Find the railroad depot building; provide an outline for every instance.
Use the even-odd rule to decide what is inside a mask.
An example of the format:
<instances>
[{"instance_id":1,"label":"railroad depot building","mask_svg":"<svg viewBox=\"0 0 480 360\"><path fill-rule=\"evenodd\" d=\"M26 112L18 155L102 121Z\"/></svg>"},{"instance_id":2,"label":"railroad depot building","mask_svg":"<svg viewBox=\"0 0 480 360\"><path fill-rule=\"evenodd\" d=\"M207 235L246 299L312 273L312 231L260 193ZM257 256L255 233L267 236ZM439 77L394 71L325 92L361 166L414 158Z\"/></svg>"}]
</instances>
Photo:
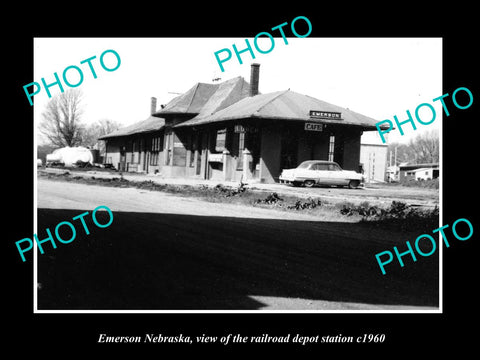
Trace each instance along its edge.
<instances>
[{"instance_id":1,"label":"railroad depot building","mask_svg":"<svg viewBox=\"0 0 480 360\"><path fill-rule=\"evenodd\" d=\"M256 181L270 183L277 182L282 169L295 167L304 160L334 160L344 169L360 171L360 137L364 131L376 131L376 120L347 109L304 95L288 90L259 94L259 64L252 64L250 83L239 77L215 84L197 83L191 89L175 98L158 111L156 107L156 100L152 98L152 114L148 119L100 137L106 144L105 162L113 164L120 171L155 173L167 177L187 177L227 181Z\"/></svg>"}]
</instances>

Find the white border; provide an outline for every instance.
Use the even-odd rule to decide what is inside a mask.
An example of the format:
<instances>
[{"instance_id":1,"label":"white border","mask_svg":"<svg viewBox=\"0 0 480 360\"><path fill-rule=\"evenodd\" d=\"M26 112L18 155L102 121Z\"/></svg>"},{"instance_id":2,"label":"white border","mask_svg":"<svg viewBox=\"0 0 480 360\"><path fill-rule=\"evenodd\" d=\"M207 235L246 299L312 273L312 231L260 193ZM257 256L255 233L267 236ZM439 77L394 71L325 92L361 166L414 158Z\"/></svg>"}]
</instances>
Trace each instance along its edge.
<instances>
[{"instance_id":1,"label":"white border","mask_svg":"<svg viewBox=\"0 0 480 360\"><path fill-rule=\"evenodd\" d=\"M57 314L162 314L237 314L343 314L390 314L394 313L431 314L439 314L443 313L443 248L439 239L438 247L439 249L439 309L422 309L388 310L377 309L365 310L260 310L158 310L53 310L38 310L38 289L37 285L38 281L37 273L38 259L38 247L34 245L33 258L33 268L34 272L33 281L33 313L38 314L52 313ZM443 111L441 114L441 124L439 128L439 150L440 170L439 193L439 227L443 225L443 118ZM38 220L37 215L37 166L36 162L37 156L37 136L38 134L37 125L34 121L34 156L33 160L34 174L34 233L37 233ZM432 39L442 39L442 55L444 50L443 37L433 37ZM33 105L34 119L35 121L35 105ZM35 53L35 37L34 39L34 55ZM442 57L442 72L443 70L443 55ZM443 87L443 78L442 80L442 89Z\"/></svg>"}]
</instances>

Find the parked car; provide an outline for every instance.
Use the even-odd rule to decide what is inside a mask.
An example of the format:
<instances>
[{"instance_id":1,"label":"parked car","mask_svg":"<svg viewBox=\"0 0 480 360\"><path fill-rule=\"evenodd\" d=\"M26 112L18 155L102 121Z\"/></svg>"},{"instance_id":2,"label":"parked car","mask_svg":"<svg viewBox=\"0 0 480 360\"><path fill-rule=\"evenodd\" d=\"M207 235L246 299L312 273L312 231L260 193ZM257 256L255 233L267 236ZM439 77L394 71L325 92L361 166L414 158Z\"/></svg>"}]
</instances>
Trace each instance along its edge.
<instances>
[{"instance_id":1,"label":"parked car","mask_svg":"<svg viewBox=\"0 0 480 360\"><path fill-rule=\"evenodd\" d=\"M364 176L354 171L344 170L335 162L320 160L309 160L301 163L297 168L291 169L284 169L279 178L280 182L290 184L297 186L303 185L307 187L311 187L315 185L340 186L347 186L350 188L356 188L364 182Z\"/></svg>"}]
</instances>

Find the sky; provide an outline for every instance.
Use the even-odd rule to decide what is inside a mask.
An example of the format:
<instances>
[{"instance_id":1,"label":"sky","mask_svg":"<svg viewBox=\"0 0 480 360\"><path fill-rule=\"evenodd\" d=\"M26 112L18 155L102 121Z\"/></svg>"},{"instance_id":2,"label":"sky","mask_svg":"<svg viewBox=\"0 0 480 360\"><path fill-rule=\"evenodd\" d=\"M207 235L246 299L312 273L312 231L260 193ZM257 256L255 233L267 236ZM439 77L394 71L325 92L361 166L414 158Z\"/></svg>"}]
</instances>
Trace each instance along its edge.
<instances>
[{"instance_id":1,"label":"sky","mask_svg":"<svg viewBox=\"0 0 480 360\"><path fill-rule=\"evenodd\" d=\"M248 83L250 79L250 63L261 63L259 87L260 93L265 93L287 89L347 108L380 121L397 115L399 120L407 120L406 109L413 113L420 103L431 103L437 112L437 119L430 125L417 124L416 132L409 124L403 126L404 136L397 130L390 131L389 142L406 142L421 132L441 128L442 110L440 102L431 100L442 95L442 38L288 38L288 45L280 38L274 38L275 45L272 51L266 54L259 53L253 46L253 39L249 39L254 51L255 59L247 52L242 54L243 64L239 64L235 56L223 64L225 71L221 71L214 55L216 51L226 48L232 49L232 43L240 50L245 48L245 38L34 38L34 81L40 83L43 77L47 84L55 82L54 71L61 78L65 68L72 65L78 66L84 74L83 82L77 88L83 91L85 111L82 120L87 125L101 119L111 119L126 126L149 117L151 97L156 97L158 107L191 88L197 82L212 83L212 79L220 77L224 81L242 75ZM99 57L105 50L114 50L120 55L121 63L117 70L108 72L101 67ZM49 98L43 88L34 98L34 122L37 127ZM104 57L107 68L117 65L114 56L110 53ZM79 63L93 56L97 57L91 61L97 75L94 79L87 63ZM260 38L258 44L261 49L267 49L271 46L269 38ZM72 83L79 82L75 70L68 70L68 78ZM380 142L378 132L372 131L365 136ZM49 91L54 95L61 92L58 86L52 86ZM421 112L427 120L431 114Z\"/></svg>"}]
</instances>

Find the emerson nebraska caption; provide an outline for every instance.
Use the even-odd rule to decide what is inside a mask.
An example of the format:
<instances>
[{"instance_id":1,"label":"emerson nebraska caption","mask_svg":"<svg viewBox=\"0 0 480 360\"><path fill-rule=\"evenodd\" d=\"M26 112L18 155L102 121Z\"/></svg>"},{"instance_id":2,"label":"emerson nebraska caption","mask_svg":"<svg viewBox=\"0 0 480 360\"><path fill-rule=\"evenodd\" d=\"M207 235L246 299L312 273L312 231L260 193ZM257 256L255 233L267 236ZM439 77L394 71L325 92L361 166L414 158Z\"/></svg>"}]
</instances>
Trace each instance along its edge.
<instances>
[{"instance_id":1,"label":"emerson nebraska caption","mask_svg":"<svg viewBox=\"0 0 480 360\"><path fill-rule=\"evenodd\" d=\"M339 334L333 336L329 335L322 336L318 335L310 336L301 336L300 334L281 336L271 336L268 334L264 334L257 336L243 336L240 334L229 334L221 337L215 336L207 336L205 335L192 337L181 334L174 336L170 336L159 334L146 334L143 336L109 336L105 334L99 334L98 343L183 343L187 344L200 343L220 343L224 345L232 343L296 343L302 345L314 343L383 343L385 340L385 334L362 334L359 336L346 336Z\"/></svg>"}]
</instances>

